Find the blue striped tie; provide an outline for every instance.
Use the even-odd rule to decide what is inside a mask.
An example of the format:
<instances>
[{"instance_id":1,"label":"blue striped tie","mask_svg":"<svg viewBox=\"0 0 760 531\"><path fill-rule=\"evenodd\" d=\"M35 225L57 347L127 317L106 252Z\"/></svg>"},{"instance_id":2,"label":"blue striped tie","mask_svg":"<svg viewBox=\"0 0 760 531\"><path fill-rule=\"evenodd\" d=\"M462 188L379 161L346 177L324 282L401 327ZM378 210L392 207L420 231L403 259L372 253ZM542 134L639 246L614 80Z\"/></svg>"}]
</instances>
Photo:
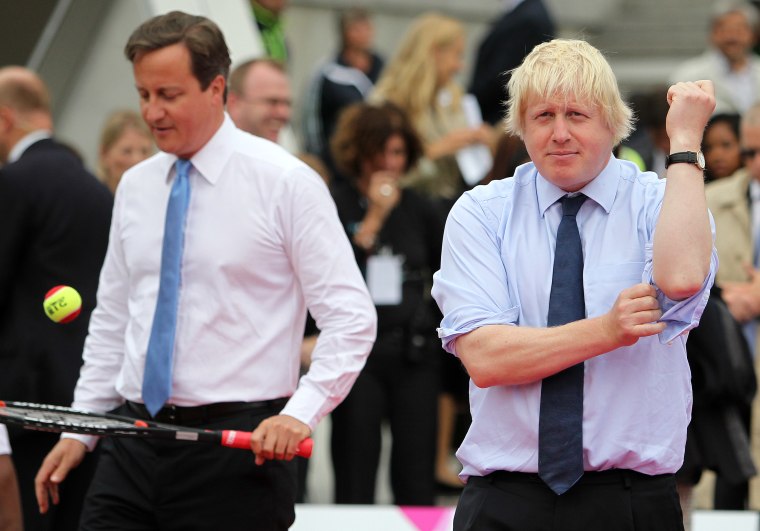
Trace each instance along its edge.
<instances>
[{"instance_id":1,"label":"blue striped tie","mask_svg":"<svg viewBox=\"0 0 760 531\"><path fill-rule=\"evenodd\" d=\"M539 423L539 476L556 494L562 494L572 487L583 474L583 451L582 432L584 364L579 363L547 378L542 381ZM587 197L581 194L574 197L565 196L562 200L563 214L557 233L548 316L548 326L557 326L585 318L585 301L583 287L583 257L581 241L576 219L576 214Z\"/></svg>"},{"instance_id":2,"label":"blue striped tie","mask_svg":"<svg viewBox=\"0 0 760 531\"><path fill-rule=\"evenodd\" d=\"M185 222L190 196L190 185L188 175L191 165L189 160L179 159L176 163L176 176L171 190L167 207L161 259L160 283L155 312L147 351L142 392L144 403L153 417L163 406L171 395L172 379L172 365L177 316Z\"/></svg>"}]
</instances>

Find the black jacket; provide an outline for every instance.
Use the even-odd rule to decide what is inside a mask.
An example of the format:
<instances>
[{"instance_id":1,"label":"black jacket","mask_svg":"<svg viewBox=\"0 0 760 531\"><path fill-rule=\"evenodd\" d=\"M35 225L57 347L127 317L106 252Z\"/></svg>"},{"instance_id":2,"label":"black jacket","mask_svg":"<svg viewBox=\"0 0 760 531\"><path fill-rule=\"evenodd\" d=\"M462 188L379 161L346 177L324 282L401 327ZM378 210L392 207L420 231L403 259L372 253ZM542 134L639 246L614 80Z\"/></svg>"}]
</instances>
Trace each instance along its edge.
<instances>
[{"instance_id":1,"label":"black jacket","mask_svg":"<svg viewBox=\"0 0 760 531\"><path fill-rule=\"evenodd\" d=\"M508 96L505 87L508 80L507 72L519 66L524 58L537 44L551 40L555 32L555 27L552 19L542 0L525 0L516 7L505 13L495 22L479 45L472 80L469 91L476 96L480 106L484 121L494 125L503 118L505 108L504 103Z\"/></svg>"},{"instance_id":2,"label":"black jacket","mask_svg":"<svg viewBox=\"0 0 760 531\"><path fill-rule=\"evenodd\" d=\"M90 314L94 307L99 273L106 252L113 199L107 188L88 172L73 151L51 139L39 141L30 146L17 161L0 168L0 210L3 221L0 231L0 291L3 295L3 303L0 307L0 399L70 405L82 360L82 351ZM83 301L81 316L69 324L56 324L43 312L43 299L48 289L61 284L71 285L81 294Z\"/></svg>"}]
</instances>

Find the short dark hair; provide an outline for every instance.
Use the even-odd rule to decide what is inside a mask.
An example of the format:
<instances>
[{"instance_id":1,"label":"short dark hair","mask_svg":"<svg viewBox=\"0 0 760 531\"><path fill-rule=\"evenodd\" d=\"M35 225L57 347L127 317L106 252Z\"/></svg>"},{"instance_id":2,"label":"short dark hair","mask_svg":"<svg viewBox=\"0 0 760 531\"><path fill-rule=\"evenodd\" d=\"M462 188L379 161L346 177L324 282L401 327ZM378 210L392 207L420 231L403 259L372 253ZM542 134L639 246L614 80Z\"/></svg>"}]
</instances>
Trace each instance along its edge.
<instances>
[{"instance_id":1,"label":"short dark hair","mask_svg":"<svg viewBox=\"0 0 760 531\"><path fill-rule=\"evenodd\" d=\"M345 47L345 37L347 29L352 25L358 22L366 22L371 21L371 16L368 10L360 7L351 7L340 12L337 19L337 24L341 46Z\"/></svg>"},{"instance_id":2,"label":"short dark hair","mask_svg":"<svg viewBox=\"0 0 760 531\"><path fill-rule=\"evenodd\" d=\"M331 141L331 148L334 161L341 172L351 179L357 179L360 175L363 161L370 159L382 151L391 136L400 135L405 143L407 158L405 172L414 167L423 154L423 143L405 112L393 103L387 102L376 105L360 102L347 107L341 114Z\"/></svg>"},{"instance_id":3,"label":"short dark hair","mask_svg":"<svg viewBox=\"0 0 760 531\"><path fill-rule=\"evenodd\" d=\"M737 113L718 113L711 116L706 125L705 131L706 131L716 124L723 123L728 126L738 140L740 139L740 135L741 115Z\"/></svg>"},{"instance_id":4,"label":"short dark hair","mask_svg":"<svg viewBox=\"0 0 760 531\"><path fill-rule=\"evenodd\" d=\"M191 57L191 68L194 76L199 81L201 88L204 92L218 75L222 75L226 82L231 62L228 48L221 30L214 22L205 17L192 15L179 11L174 11L154 17L141 24L130 36L124 50L126 56L132 64L140 55L179 43L187 48ZM225 84L224 101L226 102L227 91Z\"/></svg>"}]
</instances>

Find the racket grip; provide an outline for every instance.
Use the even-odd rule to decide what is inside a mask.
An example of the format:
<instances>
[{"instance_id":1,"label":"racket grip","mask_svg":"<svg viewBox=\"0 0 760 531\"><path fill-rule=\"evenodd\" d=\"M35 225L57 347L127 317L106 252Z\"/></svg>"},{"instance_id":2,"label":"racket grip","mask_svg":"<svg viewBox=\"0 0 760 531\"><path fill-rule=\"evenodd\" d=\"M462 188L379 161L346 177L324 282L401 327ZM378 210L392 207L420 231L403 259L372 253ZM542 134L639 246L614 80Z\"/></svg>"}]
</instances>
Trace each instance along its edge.
<instances>
[{"instance_id":1,"label":"racket grip","mask_svg":"<svg viewBox=\"0 0 760 531\"><path fill-rule=\"evenodd\" d=\"M222 445L233 448L246 449L251 449L251 445L250 441L252 433L243 431L231 430L222 430ZM307 458L312 455L313 445L313 439L309 438L306 438L299 443L296 451L296 455L302 457Z\"/></svg>"}]
</instances>

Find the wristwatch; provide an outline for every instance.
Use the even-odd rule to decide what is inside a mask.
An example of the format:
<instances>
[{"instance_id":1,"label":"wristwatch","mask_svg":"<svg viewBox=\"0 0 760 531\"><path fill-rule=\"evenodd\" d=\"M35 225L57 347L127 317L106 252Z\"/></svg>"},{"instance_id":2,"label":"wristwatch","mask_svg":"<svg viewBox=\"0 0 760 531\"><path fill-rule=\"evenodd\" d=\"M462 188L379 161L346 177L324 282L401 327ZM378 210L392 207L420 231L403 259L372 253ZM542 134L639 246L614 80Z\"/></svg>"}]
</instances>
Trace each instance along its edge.
<instances>
[{"instance_id":1,"label":"wristwatch","mask_svg":"<svg viewBox=\"0 0 760 531\"><path fill-rule=\"evenodd\" d=\"M678 152L670 154L665 161L665 167L668 168L671 164L680 163L685 163L694 164L701 170L705 171L705 161L703 153L700 151L695 152L691 151L687 151L685 152Z\"/></svg>"}]
</instances>

